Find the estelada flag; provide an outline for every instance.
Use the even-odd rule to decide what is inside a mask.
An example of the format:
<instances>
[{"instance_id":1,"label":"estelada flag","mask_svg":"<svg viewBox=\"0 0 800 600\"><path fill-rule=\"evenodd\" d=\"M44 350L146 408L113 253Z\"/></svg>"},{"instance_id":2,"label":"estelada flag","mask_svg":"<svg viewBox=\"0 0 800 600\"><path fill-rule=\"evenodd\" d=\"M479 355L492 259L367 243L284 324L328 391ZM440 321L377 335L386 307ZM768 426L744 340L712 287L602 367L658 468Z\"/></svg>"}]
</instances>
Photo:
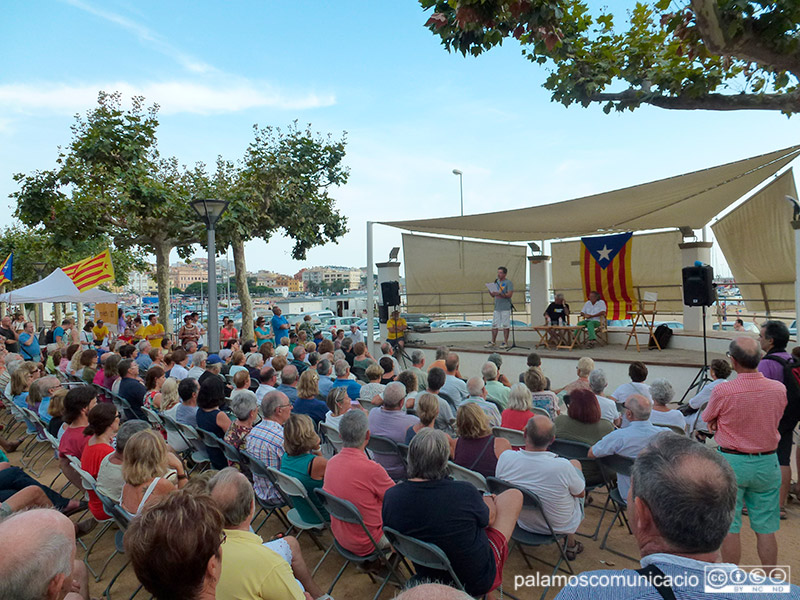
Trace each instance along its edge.
<instances>
[{"instance_id":1,"label":"estelada flag","mask_svg":"<svg viewBox=\"0 0 800 600\"><path fill-rule=\"evenodd\" d=\"M626 319L632 310L633 288L631 266L632 232L625 233L581 238L582 249L581 254L581 263L584 297L588 298L589 292L594 290L600 293L607 306L607 319L612 320Z\"/></svg>"},{"instance_id":2,"label":"estelada flag","mask_svg":"<svg viewBox=\"0 0 800 600\"><path fill-rule=\"evenodd\" d=\"M104 282L113 280L115 276L109 248L105 251L95 256L87 258L62 268L62 271L68 275L80 292L91 289Z\"/></svg>"},{"instance_id":3,"label":"estelada flag","mask_svg":"<svg viewBox=\"0 0 800 600\"><path fill-rule=\"evenodd\" d=\"M13 251L7 257L0 267L0 285L11 282L13 278Z\"/></svg>"}]
</instances>

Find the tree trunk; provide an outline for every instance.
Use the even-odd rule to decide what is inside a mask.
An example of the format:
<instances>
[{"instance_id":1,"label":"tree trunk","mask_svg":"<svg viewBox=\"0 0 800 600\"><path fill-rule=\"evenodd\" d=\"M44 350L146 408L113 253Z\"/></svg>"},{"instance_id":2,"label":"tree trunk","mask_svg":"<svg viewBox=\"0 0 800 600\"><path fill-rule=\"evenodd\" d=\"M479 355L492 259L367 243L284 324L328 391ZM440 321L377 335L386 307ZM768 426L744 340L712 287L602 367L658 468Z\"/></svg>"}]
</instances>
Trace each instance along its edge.
<instances>
[{"instance_id":1,"label":"tree trunk","mask_svg":"<svg viewBox=\"0 0 800 600\"><path fill-rule=\"evenodd\" d=\"M255 340L254 324L253 315L252 303L248 287L244 243L241 239L236 238L232 241L235 269L235 277L239 300L241 305L242 315L242 326L240 334L242 340Z\"/></svg>"},{"instance_id":2,"label":"tree trunk","mask_svg":"<svg viewBox=\"0 0 800 600\"><path fill-rule=\"evenodd\" d=\"M63 318L62 303L55 302L54 305L54 317L56 321L56 326L61 326Z\"/></svg>"},{"instance_id":3,"label":"tree trunk","mask_svg":"<svg viewBox=\"0 0 800 600\"><path fill-rule=\"evenodd\" d=\"M159 322L164 326L166 333L171 333L173 328L170 316L170 297L169 274L169 257L172 247L168 242L164 241L154 245L156 260L156 277L159 305Z\"/></svg>"}]
</instances>

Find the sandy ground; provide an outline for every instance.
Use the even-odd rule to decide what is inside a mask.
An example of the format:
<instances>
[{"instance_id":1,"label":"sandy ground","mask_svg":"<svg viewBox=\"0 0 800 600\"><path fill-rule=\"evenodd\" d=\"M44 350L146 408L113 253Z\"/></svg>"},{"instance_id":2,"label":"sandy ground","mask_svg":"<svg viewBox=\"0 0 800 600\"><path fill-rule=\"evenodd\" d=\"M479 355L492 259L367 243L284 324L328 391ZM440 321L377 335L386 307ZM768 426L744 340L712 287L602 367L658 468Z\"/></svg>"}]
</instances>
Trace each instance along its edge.
<instances>
[{"instance_id":1,"label":"sandy ground","mask_svg":"<svg viewBox=\"0 0 800 600\"><path fill-rule=\"evenodd\" d=\"M793 583L800 583L800 504L795 501L788 505L788 519L782 522L778 533L779 549L779 563L791 565ZM599 548L599 542L581 536L585 549L572 564L576 572L603 569L638 568L638 563ZM504 589L522 599L539 598L543 588L514 588L515 578L533 575L538 571L543 574L550 574L553 569L533 561L533 570L528 568L518 549L512 548L504 572ZM351 565L337 584L332 594L335 598L368 599L373 597L379 585L373 584L367 575L357 572ZM632 556L639 556L635 540L624 527L616 523L609 537L609 547ZM320 568L315 578L324 590L329 586L344 561L340 556L332 552ZM112 598L128 598L138 584L132 569L128 567L113 586ZM96 545L90 558L90 565L98 568L113 550L114 538L112 532L107 532ZM124 563L124 556L116 556L99 582L90 581L91 596L99 599L113 575ZM758 564L758 559L755 548L755 535L749 530L745 516L742 538L743 553L742 564ZM314 566L323 554L305 534L299 539L307 564ZM593 533L602 511L591 506L586 508L586 518L579 531L585 533ZM554 546L528 550L532 555L551 562L557 559L558 553ZM259 531L266 541L281 532L278 520L274 517ZM49 483L57 473L54 460L37 480ZM379 598L390 599L396 595L397 589L387 587ZM605 494L594 494L593 506L603 506ZM10 455L12 464L19 465L20 451ZM546 597L554 599L558 590L552 587ZM324 539L326 546L331 540L330 533L326 532ZM85 537L88 544L98 529ZM79 546L78 557L83 558L84 552ZM138 598L148 598L147 594L140 592ZM603 532L609 522L607 516L603 526ZM78 521L81 515L75 515L72 519ZM57 485L64 485L63 476Z\"/></svg>"}]
</instances>

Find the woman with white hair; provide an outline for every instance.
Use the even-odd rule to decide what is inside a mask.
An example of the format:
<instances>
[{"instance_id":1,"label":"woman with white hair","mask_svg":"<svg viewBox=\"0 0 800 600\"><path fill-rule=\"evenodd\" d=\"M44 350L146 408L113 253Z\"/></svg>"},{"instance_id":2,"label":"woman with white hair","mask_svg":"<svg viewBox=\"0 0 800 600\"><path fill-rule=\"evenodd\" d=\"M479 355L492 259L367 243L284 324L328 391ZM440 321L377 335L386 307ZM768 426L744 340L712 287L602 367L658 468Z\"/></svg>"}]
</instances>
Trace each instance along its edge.
<instances>
[{"instance_id":1,"label":"woman with white hair","mask_svg":"<svg viewBox=\"0 0 800 600\"><path fill-rule=\"evenodd\" d=\"M255 393L249 390L243 390L234 395L230 401L230 406L231 410L236 417L236 420L232 421L224 436L224 441L239 449L245 444L246 438L253 428L255 423L258 419L258 405ZM242 472L250 479L252 479L250 471L245 465L241 465ZM228 460L229 466L234 466L232 462Z\"/></svg>"},{"instance_id":2,"label":"woman with white hair","mask_svg":"<svg viewBox=\"0 0 800 600\"><path fill-rule=\"evenodd\" d=\"M650 391L653 403L650 421L653 425L664 425L677 427L681 429L685 429L685 420L683 414L679 411L674 409L670 409L667 405L671 402L674 396L674 390L671 384L665 379L656 379L650 385Z\"/></svg>"},{"instance_id":3,"label":"woman with white hair","mask_svg":"<svg viewBox=\"0 0 800 600\"><path fill-rule=\"evenodd\" d=\"M563 393L568 394L575 389L590 389L589 376L592 370L594 370L594 360L588 357L580 357L576 366L577 379L558 390L554 390L556 394L561 395Z\"/></svg>"},{"instance_id":4,"label":"woman with white hair","mask_svg":"<svg viewBox=\"0 0 800 600\"><path fill-rule=\"evenodd\" d=\"M527 424L528 420L534 416L532 409L532 393L524 383L516 383L511 388L509 395L507 408L502 412L501 419L501 427L524 431Z\"/></svg>"}]
</instances>

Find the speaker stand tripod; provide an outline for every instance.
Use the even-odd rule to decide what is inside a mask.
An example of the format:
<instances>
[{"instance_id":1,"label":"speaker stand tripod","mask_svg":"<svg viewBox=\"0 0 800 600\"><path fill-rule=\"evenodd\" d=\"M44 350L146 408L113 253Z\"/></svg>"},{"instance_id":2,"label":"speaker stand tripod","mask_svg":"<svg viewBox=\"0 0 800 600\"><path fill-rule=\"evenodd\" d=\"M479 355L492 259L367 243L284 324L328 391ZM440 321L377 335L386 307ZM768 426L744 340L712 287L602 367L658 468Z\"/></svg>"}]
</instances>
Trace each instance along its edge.
<instances>
[{"instance_id":1,"label":"speaker stand tripod","mask_svg":"<svg viewBox=\"0 0 800 600\"><path fill-rule=\"evenodd\" d=\"M706 309L706 305L702 305L702 312L703 346L703 365L682 397L680 402L682 405L690 391L696 388L698 393L701 391L706 384L712 381L709 374L710 369L708 365L707 352Z\"/></svg>"},{"instance_id":2,"label":"speaker stand tripod","mask_svg":"<svg viewBox=\"0 0 800 600\"><path fill-rule=\"evenodd\" d=\"M515 348L527 349L530 350L530 347L522 346L516 344L515 336L514 317L515 308L512 302L511 304L511 321L510 325L511 325L512 341L511 345L506 348L508 350Z\"/></svg>"}]
</instances>

